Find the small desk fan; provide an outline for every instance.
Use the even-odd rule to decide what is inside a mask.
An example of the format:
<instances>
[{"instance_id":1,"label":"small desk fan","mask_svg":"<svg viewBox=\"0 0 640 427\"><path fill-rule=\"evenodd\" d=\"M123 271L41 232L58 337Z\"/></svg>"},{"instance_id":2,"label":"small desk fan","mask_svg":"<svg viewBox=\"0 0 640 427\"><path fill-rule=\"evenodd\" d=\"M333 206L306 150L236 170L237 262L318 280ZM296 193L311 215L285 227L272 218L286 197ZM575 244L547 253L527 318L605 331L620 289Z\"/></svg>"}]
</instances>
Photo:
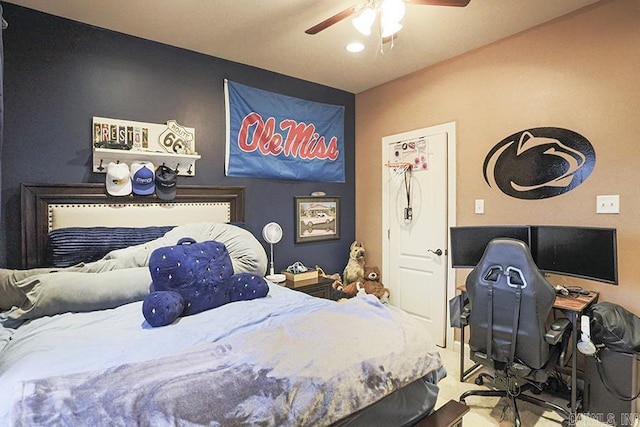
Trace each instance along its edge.
<instances>
[{"instance_id":1,"label":"small desk fan","mask_svg":"<svg viewBox=\"0 0 640 427\"><path fill-rule=\"evenodd\" d=\"M270 264L269 275L265 277L271 281L275 283L283 282L285 279L285 274L274 274L274 266L273 245L279 242L283 236L283 232L282 228L278 223L274 222L270 222L263 227L262 233L263 237L266 242L270 244Z\"/></svg>"}]
</instances>

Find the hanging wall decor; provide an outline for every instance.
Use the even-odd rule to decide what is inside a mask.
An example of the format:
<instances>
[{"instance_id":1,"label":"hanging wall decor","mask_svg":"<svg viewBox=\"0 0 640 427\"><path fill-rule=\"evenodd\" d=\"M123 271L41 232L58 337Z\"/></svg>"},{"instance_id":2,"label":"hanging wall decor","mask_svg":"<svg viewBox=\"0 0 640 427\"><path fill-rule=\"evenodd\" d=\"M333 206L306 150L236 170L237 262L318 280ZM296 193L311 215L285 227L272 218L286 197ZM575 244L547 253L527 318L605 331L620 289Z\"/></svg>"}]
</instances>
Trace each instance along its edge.
<instances>
[{"instance_id":1,"label":"hanging wall decor","mask_svg":"<svg viewBox=\"0 0 640 427\"><path fill-rule=\"evenodd\" d=\"M225 172L227 176L317 181L345 183L344 125L345 106L325 104L287 96L266 91L225 80L226 126L226 147Z\"/></svg>"},{"instance_id":2,"label":"hanging wall decor","mask_svg":"<svg viewBox=\"0 0 640 427\"><path fill-rule=\"evenodd\" d=\"M505 138L492 148L485 158L483 168L484 179L490 187L497 188L509 196L521 199L542 199L561 195L573 189L584 182L594 169L596 157L594 148L585 137L571 130L553 127L540 127L520 131Z\"/></svg>"},{"instance_id":3,"label":"hanging wall decor","mask_svg":"<svg viewBox=\"0 0 640 427\"><path fill-rule=\"evenodd\" d=\"M317 241L340 239L340 197L295 197L295 242L302 243Z\"/></svg>"},{"instance_id":4,"label":"hanging wall decor","mask_svg":"<svg viewBox=\"0 0 640 427\"><path fill-rule=\"evenodd\" d=\"M92 118L93 172L106 173L106 167L110 162L130 164L135 161L148 161L157 166L164 165L176 171L179 175L188 176L195 176L195 161L201 158L197 153L195 147L195 129L180 125L174 120L170 120L163 124L148 123L99 117Z\"/></svg>"}]
</instances>

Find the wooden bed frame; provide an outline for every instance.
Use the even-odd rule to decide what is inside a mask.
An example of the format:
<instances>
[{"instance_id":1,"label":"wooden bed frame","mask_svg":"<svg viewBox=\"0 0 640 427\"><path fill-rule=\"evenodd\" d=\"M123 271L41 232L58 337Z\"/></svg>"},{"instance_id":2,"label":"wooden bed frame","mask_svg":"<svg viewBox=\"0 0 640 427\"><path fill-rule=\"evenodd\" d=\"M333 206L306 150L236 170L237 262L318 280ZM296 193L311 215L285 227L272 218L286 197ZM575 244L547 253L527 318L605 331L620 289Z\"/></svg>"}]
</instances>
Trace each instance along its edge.
<instances>
[{"instance_id":1,"label":"wooden bed frame","mask_svg":"<svg viewBox=\"0 0 640 427\"><path fill-rule=\"evenodd\" d=\"M55 229L72 226L120 226L179 225L192 222L209 221L243 222L245 218L244 213L244 187L188 186L179 186L174 201L163 201L153 196L134 196L114 197L106 193L104 184L92 183L80 184L21 184L21 204L22 268L46 267L47 255L48 233Z\"/></svg>"}]
</instances>

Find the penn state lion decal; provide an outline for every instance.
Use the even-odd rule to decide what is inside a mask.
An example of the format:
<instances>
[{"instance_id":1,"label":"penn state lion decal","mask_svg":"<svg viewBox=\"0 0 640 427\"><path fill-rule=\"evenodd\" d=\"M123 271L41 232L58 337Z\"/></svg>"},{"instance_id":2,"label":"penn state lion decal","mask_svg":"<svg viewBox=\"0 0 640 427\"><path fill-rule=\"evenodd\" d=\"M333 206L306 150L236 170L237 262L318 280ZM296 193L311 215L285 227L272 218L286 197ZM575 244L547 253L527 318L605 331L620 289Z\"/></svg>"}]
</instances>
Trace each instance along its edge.
<instances>
[{"instance_id":1,"label":"penn state lion decal","mask_svg":"<svg viewBox=\"0 0 640 427\"><path fill-rule=\"evenodd\" d=\"M490 187L498 187L504 194L521 199L540 199L552 197L566 193L584 182L594 169L595 163L595 151L590 142L580 134L563 128L543 127L524 130L509 136L496 145L486 156L483 167L484 179Z\"/></svg>"}]
</instances>

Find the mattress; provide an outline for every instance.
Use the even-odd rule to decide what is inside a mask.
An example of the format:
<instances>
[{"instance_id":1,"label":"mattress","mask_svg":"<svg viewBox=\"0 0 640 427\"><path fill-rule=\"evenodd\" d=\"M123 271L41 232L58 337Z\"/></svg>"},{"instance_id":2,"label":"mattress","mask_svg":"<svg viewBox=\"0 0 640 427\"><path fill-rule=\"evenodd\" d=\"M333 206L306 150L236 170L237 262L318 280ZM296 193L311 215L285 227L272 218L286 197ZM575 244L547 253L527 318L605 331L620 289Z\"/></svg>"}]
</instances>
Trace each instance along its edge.
<instances>
[{"instance_id":1,"label":"mattress","mask_svg":"<svg viewBox=\"0 0 640 427\"><path fill-rule=\"evenodd\" d=\"M104 310L58 314L29 320L18 326L8 321L6 312L0 315L0 425L229 425L318 426L350 422L354 425L367 425L402 406L397 399L413 387L421 397L413 404L405 404L403 419L415 418L418 406L423 413L432 409L437 395L437 382L445 373L437 350L424 324L401 310L382 303L372 295L362 295L341 303L313 297L270 283L268 295L264 298L227 304L195 315L182 317L170 325L154 329L145 322L139 301ZM388 406L380 412L367 412L376 402L386 402Z\"/></svg>"}]
</instances>

